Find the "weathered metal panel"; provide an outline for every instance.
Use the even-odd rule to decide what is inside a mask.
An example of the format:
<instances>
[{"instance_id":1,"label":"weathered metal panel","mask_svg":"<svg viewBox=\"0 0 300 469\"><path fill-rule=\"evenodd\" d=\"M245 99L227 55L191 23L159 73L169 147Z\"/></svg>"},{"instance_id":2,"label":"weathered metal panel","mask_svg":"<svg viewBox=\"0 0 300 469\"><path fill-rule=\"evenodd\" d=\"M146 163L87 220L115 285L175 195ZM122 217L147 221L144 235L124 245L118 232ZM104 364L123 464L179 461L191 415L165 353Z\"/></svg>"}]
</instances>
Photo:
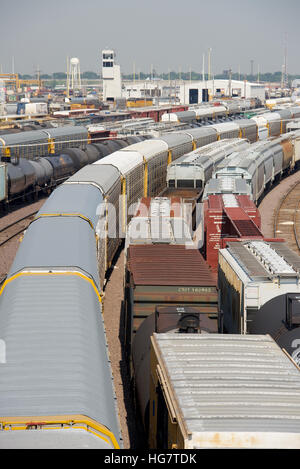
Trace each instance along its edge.
<instances>
[{"instance_id":1,"label":"weathered metal panel","mask_svg":"<svg viewBox=\"0 0 300 469\"><path fill-rule=\"evenodd\" d=\"M170 448L176 443L178 449L223 448L300 448L300 393L299 389L300 377L299 371L269 336L250 336L205 334L169 334L153 334L151 350L151 383L150 398L155 405L155 412L149 412L150 422L150 447L154 449L157 439L158 425L157 390L161 387L170 418L177 427L177 432L173 432L173 436L181 435L177 440L168 439Z\"/></svg>"},{"instance_id":2,"label":"weathered metal panel","mask_svg":"<svg viewBox=\"0 0 300 469\"><path fill-rule=\"evenodd\" d=\"M212 286L216 284L203 258L197 249L186 249L185 246L169 245L155 245L153 246L130 246L128 255L129 257L129 268L132 274L134 285L151 285L160 286L164 285L197 286Z\"/></svg>"}]
</instances>

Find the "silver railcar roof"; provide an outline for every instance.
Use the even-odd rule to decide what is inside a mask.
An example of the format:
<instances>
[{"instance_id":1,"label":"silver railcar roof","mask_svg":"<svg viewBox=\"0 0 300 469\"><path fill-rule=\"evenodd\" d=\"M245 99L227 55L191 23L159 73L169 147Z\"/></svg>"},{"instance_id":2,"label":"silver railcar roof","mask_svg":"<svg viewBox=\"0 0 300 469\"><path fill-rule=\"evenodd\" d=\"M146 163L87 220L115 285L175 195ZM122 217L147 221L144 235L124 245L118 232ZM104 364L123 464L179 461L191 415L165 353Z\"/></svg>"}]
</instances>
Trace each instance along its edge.
<instances>
[{"instance_id":1,"label":"silver railcar roof","mask_svg":"<svg viewBox=\"0 0 300 469\"><path fill-rule=\"evenodd\" d=\"M99 277L97 263L97 256L95 234L87 222L79 218L71 217L58 217L53 218L43 217L31 223L26 232L23 240L20 245L8 276L8 278L23 270L44 270L48 271L57 269L66 271L79 269L86 273L92 278L99 289Z\"/></svg>"},{"instance_id":2,"label":"silver railcar roof","mask_svg":"<svg viewBox=\"0 0 300 469\"><path fill-rule=\"evenodd\" d=\"M260 432L267 433L275 432L300 434L300 372L282 351L270 336L250 336L207 334L203 335L173 334L154 334L154 340L157 346L159 356L168 380L168 389L172 391L180 417L184 423L187 433L193 438L195 433L212 432L256 432L259 438Z\"/></svg>"},{"instance_id":3,"label":"silver railcar roof","mask_svg":"<svg viewBox=\"0 0 300 469\"><path fill-rule=\"evenodd\" d=\"M100 213L100 205L104 199L100 189L92 185L83 184L79 185L71 184L63 184L56 189L50 196L43 205L36 216L36 218L42 216L58 214L73 215L71 214L85 216L91 223L95 230Z\"/></svg>"},{"instance_id":4,"label":"silver railcar roof","mask_svg":"<svg viewBox=\"0 0 300 469\"><path fill-rule=\"evenodd\" d=\"M104 425L113 432L118 440L119 431L113 386L103 322L99 300L91 284L78 276L72 275L22 275L7 284L0 298L0 337L6 344L6 363L0 363L0 386L1 392L0 417L41 416L56 416L72 414L79 414L87 416ZM14 447L22 447L22 435L14 430ZM60 433L60 447L66 447L70 441L70 434L66 435L66 444L64 438L64 429ZM7 439L2 440L1 435L8 433L0 431L0 448L6 443ZM37 439L35 444L39 444L38 435L32 430Z\"/></svg>"},{"instance_id":5,"label":"silver railcar roof","mask_svg":"<svg viewBox=\"0 0 300 469\"><path fill-rule=\"evenodd\" d=\"M98 187L102 190L105 196L115 184L120 180L121 174L118 169L114 166L109 164L104 165L100 165L90 164L92 165L87 165L81 169L69 178L64 184L76 183L83 184L92 184Z\"/></svg>"}]
</instances>

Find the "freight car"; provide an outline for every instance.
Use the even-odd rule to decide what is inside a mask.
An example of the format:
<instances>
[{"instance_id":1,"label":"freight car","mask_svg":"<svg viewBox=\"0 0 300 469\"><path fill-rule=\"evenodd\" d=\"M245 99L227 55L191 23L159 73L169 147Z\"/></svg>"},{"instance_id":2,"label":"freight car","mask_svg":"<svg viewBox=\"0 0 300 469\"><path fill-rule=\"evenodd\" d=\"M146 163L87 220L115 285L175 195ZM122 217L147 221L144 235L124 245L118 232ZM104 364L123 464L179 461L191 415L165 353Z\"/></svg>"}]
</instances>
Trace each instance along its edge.
<instances>
[{"instance_id":1,"label":"freight car","mask_svg":"<svg viewBox=\"0 0 300 469\"><path fill-rule=\"evenodd\" d=\"M216 281L199 251L194 249L186 249L185 245L160 243L147 245L129 245L127 252L125 302L125 342L133 377L137 390L137 404L143 419L147 422L147 413L149 409L150 349L150 338L155 329L155 313L157 306L190 307L196 307L198 312L212 316L210 323L211 330L217 332L218 294L216 286ZM172 324L173 329L174 322L167 321L168 325Z\"/></svg>"},{"instance_id":2,"label":"freight car","mask_svg":"<svg viewBox=\"0 0 300 469\"><path fill-rule=\"evenodd\" d=\"M291 356L296 352L295 358L300 364L298 350L300 342L299 313L299 286L300 258L281 240L270 242L252 240L243 242L228 242L226 248L219 251L219 264L218 283L220 291L220 300L223 311L223 330L230 333L246 334L251 333L268 333L280 344L284 345L284 347Z\"/></svg>"},{"instance_id":3,"label":"freight car","mask_svg":"<svg viewBox=\"0 0 300 469\"><path fill-rule=\"evenodd\" d=\"M14 365L13 369L3 364L0 368L0 378L5 395L1 409L0 441L7 442L9 438L14 447L34 438L34 445L42 444L44 437L53 446L53 439L46 434L47 429L58 430L55 435L61 446L78 445L75 432L79 426L94 432L90 436L101 430L105 447L119 445L116 411L114 405L114 396L101 317L101 296L103 289L103 274L111 262L129 219L124 204L125 198L119 200L120 194L128 197L128 205L135 204L145 193L145 162L142 152L133 151L121 150L81 169L53 193L53 207L43 208L26 232L18 252L12 269L0 291L0 305L1 337L8 345L8 354ZM181 257L176 257L183 278L177 279L177 294L176 303L183 298L188 303L190 298L200 295L200 303L214 303L214 310L218 309L215 279L207 273L208 267L202 258L203 269L196 275L189 276L199 253L179 246L163 246L163 252L157 254L157 272L169 280L168 287L178 272L173 268L164 270L168 262L161 259L165 251L183 250ZM194 142L190 137L173 135L160 139L168 145L168 161L181 157L184 151L192 151ZM144 261L145 269L137 276L145 281L150 274L149 257ZM27 327L25 335L19 338L20 327ZM116 229L118 235L112 234L109 230L111 223ZM153 260L152 246L147 246L149 254ZM78 375L85 377L78 387ZM150 180L149 194L156 178ZM62 327L62 318L68 320L66 327ZM117 231L117 224L120 218L121 230ZM186 271L181 267L188 261ZM78 344L73 337L81 337ZM157 274L154 281L161 280ZM23 433L8 431L16 429ZM133 246L134 251L141 246Z\"/></svg>"},{"instance_id":4,"label":"freight car","mask_svg":"<svg viewBox=\"0 0 300 469\"><path fill-rule=\"evenodd\" d=\"M294 169L299 163L300 154L298 141L300 137L300 133L294 132L280 136L276 139L272 139L267 141L257 142L251 145L250 148L242 152L234 152L227 158L218 164L217 170L213 173L213 177L206 186L204 192L204 200L209 194L213 194L216 186L220 186L220 182L216 183L213 179L223 180L225 186L236 193L243 194L250 194L254 202L258 202L266 190L277 180Z\"/></svg>"},{"instance_id":5,"label":"freight car","mask_svg":"<svg viewBox=\"0 0 300 469\"><path fill-rule=\"evenodd\" d=\"M223 140L208 144L203 147L186 154L170 164L167 169L167 187L184 188L204 188L205 184L211 179L213 172L219 163L226 159L229 155L235 151L246 149L250 145L245 139L225 139Z\"/></svg>"},{"instance_id":6,"label":"freight car","mask_svg":"<svg viewBox=\"0 0 300 469\"><path fill-rule=\"evenodd\" d=\"M3 200L7 203L14 201L15 199L22 198L32 195L36 196L41 191L48 192L84 166L92 163L109 154L113 151L112 147L108 146L104 144L88 144L84 150L77 148L65 148L60 153L42 157L36 157L33 159L19 158L15 164L10 162L6 163L7 171L7 195ZM126 147L129 143L127 139L118 140L120 147ZM130 142L135 142L139 141L143 138L133 136Z\"/></svg>"},{"instance_id":7,"label":"freight car","mask_svg":"<svg viewBox=\"0 0 300 469\"><path fill-rule=\"evenodd\" d=\"M126 233L125 250L130 246L135 245L142 245L160 243L182 245L192 248L194 247L192 237L192 210L189 211L181 197L144 197L140 200L133 218L132 218L127 227Z\"/></svg>"},{"instance_id":8,"label":"freight car","mask_svg":"<svg viewBox=\"0 0 300 469\"><path fill-rule=\"evenodd\" d=\"M150 448L181 450L212 449L259 449L293 449L300 449L300 393L299 389L300 379L299 370L269 336L255 335L249 336L206 334L193 334L155 333L151 339L150 406L149 444Z\"/></svg>"},{"instance_id":9,"label":"freight car","mask_svg":"<svg viewBox=\"0 0 300 469\"><path fill-rule=\"evenodd\" d=\"M221 195L214 194L208 196L204 203L204 246L203 253L206 260L215 273L218 269L218 253L219 249L224 248L228 241L242 240L247 239L262 240L264 237L260 230L261 220L259 211L249 197L244 195L223 194Z\"/></svg>"},{"instance_id":10,"label":"freight car","mask_svg":"<svg viewBox=\"0 0 300 469\"><path fill-rule=\"evenodd\" d=\"M210 107L205 107L190 109L187 111L163 115L162 120L164 122L182 122L201 125L217 123L223 120L223 122L229 129L229 124L231 124L231 133L230 137L239 136L233 134L238 132L237 128L239 128L240 136L245 137L246 128L251 135L251 142L255 141L261 138L265 138L279 135L286 132L286 124L299 116L299 107L292 107L275 111L277 112L268 112L254 116L248 119L240 119L241 116L229 117L228 111L225 106L212 106ZM232 123L224 121L233 120ZM233 127L234 123L237 127Z\"/></svg>"},{"instance_id":11,"label":"freight car","mask_svg":"<svg viewBox=\"0 0 300 469\"><path fill-rule=\"evenodd\" d=\"M163 114L161 118L162 122L167 122L172 121L193 123L196 122L205 122L208 120L214 120L220 117L226 117L240 114L241 110L240 106L233 106L222 104L223 105L205 106L199 106L201 107L193 106L189 107L188 110L182 111L172 112Z\"/></svg>"},{"instance_id":12,"label":"freight car","mask_svg":"<svg viewBox=\"0 0 300 469\"><path fill-rule=\"evenodd\" d=\"M88 132L85 127L77 126L64 126L64 127L48 129L35 130L13 134L0 135L0 156L2 160L15 162L20 158L32 159L60 152L63 148L67 148L73 146L85 149L88 142Z\"/></svg>"},{"instance_id":13,"label":"freight car","mask_svg":"<svg viewBox=\"0 0 300 469\"><path fill-rule=\"evenodd\" d=\"M111 371L101 311L102 305L95 236L94 231L85 219L68 215L57 217L40 217L31 224L26 232L8 276L0 291L0 336L6 348L6 359L0 370L1 389L0 414L0 447L35 448L39 447L58 448L86 447L99 448L118 448L122 446ZM89 191L84 204L90 206ZM98 203L104 200L98 190ZM20 325L23 333L20 338Z\"/></svg>"}]
</instances>

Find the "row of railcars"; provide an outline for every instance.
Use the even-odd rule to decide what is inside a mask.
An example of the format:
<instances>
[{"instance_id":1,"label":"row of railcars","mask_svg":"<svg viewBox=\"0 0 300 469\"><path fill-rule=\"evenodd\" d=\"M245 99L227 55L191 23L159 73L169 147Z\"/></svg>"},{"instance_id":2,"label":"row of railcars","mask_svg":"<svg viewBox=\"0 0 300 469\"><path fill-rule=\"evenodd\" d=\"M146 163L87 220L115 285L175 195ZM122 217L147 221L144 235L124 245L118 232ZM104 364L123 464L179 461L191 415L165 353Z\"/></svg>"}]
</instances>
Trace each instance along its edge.
<instances>
[{"instance_id":1,"label":"row of railcars","mask_svg":"<svg viewBox=\"0 0 300 469\"><path fill-rule=\"evenodd\" d=\"M252 104L245 100L244 101L232 102L227 102L217 103L214 105L201 105L203 106L195 105L191 106L183 111L171 112L163 114L161 118L162 121L174 121L187 122L191 123L196 121L200 122L204 122L208 120L214 120L219 118L223 118L235 116L239 116L244 110L252 107Z\"/></svg>"},{"instance_id":2,"label":"row of railcars","mask_svg":"<svg viewBox=\"0 0 300 469\"><path fill-rule=\"evenodd\" d=\"M5 158L6 160L23 158L30 159L60 152L65 148L73 147L85 149L88 143L88 132L86 128L82 126L63 126L63 127L35 130L13 134L9 133L0 136L0 153L1 159Z\"/></svg>"},{"instance_id":3,"label":"row of railcars","mask_svg":"<svg viewBox=\"0 0 300 469\"><path fill-rule=\"evenodd\" d=\"M212 178L207 184L204 191L204 200L210 194L221 193L223 192L250 195L254 202L258 202L264 193L275 181L280 179L284 175L298 167L300 156L298 143L300 136L298 132L292 132L281 136L275 139L255 143L243 152L234 152L226 159L220 163L213 174Z\"/></svg>"},{"instance_id":4,"label":"row of railcars","mask_svg":"<svg viewBox=\"0 0 300 469\"><path fill-rule=\"evenodd\" d=\"M66 148L56 155L49 155L41 157L36 156L32 159L20 158L14 163L10 162L6 163L7 181L7 190L6 197L0 200L9 202L17 198L23 197L29 194L36 194L42 191L48 191L65 180L77 171L87 164L91 164L99 159L104 157L117 150L125 147L133 142L138 142L143 141L144 137L133 136L129 138L119 139L112 142L108 141L102 143L88 144L85 149L77 148Z\"/></svg>"},{"instance_id":5,"label":"row of railcars","mask_svg":"<svg viewBox=\"0 0 300 469\"><path fill-rule=\"evenodd\" d=\"M40 445L69 447L82 444L104 448L121 446L117 413L101 313L104 275L118 247L122 233L116 232L119 218L127 223L127 215L120 196L127 196L130 203L136 203L144 193L144 151L130 151L124 148L101 160L83 167L53 192L27 230L12 267L0 291L0 310L6 311L1 316L1 337L7 345L7 366L1 367L0 374L4 396L0 404L1 426L0 445L16 447L36 447ZM167 136L161 145L168 145L167 152L169 158L178 157L193 148L193 139L185 134ZM15 340L26 316L26 334L21 334L27 345L25 356L23 342ZM151 183L156 184L154 165Z\"/></svg>"},{"instance_id":6,"label":"row of railcars","mask_svg":"<svg viewBox=\"0 0 300 469\"><path fill-rule=\"evenodd\" d=\"M92 216L103 202L103 193L93 185L78 186L61 186L52 194L54 199L60 202L60 213L52 213L54 201L49 199L27 230L6 280L0 292L1 317L0 322L0 336L6 347L6 360L0 371L1 392L0 409L0 447L61 448L91 448L114 449L122 446L115 396L102 314L102 298L98 268L105 259L97 257L97 238L94 227L96 223ZM85 215L95 222L93 226Z\"/></svg>"},{"instance_id":7,"label":"row of railcars","mask_svg":"<svg viewBox=\"0 0 300 469\"><path fill-rule=\"evenodd\" d=\"M268 137L277 136L286 132L286 127L287 123L300 116L300 110L299 106L295 106L284 109L282 109L272 112L268 112L254 116L249 119L245 119L240 116L238 116L230 122L231 125L239 135L238 136L250 138L245 133L251 134L251 142L255 141L259 139L264 139ZM185 122L191 124L195 124L204 125L211 124L215 121L217 122L226 119L233 119L233 117L228 117L228 110L223 106L213 106L210 108L202 108L180 112L173 114L166 114L162 121Z\"/></svg>"},{"instance_id":8,"label":"row of railcars","mask_svg":"<svg viewBox=\"0 0 300 469\"><path fill-rule=\"evenodd\" d=\"M205 184L210 180L214 171L221 162L234 152L249 148L250 144L247 140L243 139L231 138L233 139L225 139L211 143L184 155L170 164L167 169L167 186L170 188L204 188Z\"/></svg>"},{"instance_id":9,"label":"row of railcars","mask_svg":"<svg viewBox=\"0 0 300 469\"><path fill-rule=\"evenodd\" d=\"M93 163L82 167L52 193L26 232L10 272L0 291L0 334L7 347L7 363L0 366L0 379L4 397L0 404L0 445L36 447L46 442L49 447L88 445L95 447L114 448L122 445L119 433L118 418L101 312L105 271L109 268L138 200L160 189L159 171L166 171L165 165L196 148L196 138L187 130L148 141L138 147L123 148ZM139 285L144 298L149 298L149 290L166 293L166 287L172 286L176 305L182 297L188 302L198 296L205 313L214 302L212 314L216 312L217 296L216 282L203 259L197 264L198 250L187 250L181 245L163 245L158 249L154 246L136 246L129 247L129 261L134 285ZM207 142L208 135L200 132L205 128L198 128L199 142ZM142 297L135 296L136 303L141 303ZM19 334L20 326L23 330L21 340ZM155 271L149 268L155 262Z\"/></svg>"}]
</instances>

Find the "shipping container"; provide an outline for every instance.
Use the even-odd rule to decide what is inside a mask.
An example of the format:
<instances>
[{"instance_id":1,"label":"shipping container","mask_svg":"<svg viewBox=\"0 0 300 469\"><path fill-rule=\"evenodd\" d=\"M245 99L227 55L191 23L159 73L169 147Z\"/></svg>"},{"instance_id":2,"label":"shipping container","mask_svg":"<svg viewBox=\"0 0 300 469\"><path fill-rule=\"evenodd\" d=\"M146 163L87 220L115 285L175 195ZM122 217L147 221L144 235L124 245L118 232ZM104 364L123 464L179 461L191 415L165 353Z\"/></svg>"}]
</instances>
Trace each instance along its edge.
<instances>
[{"instance_id":1,"label":"shipping container","mask_svg":"<svg viewBox=\"0 0 300 469\"><path fill-rule=\"evenodd\" d=\"M48 112L48 108L47 103L26 103L25 106L25 114L40 115L46 115Z\"/></svg>"},{"instance_id":2,"label":"shipping container","mask_svg":"<svg viewBox=\"0 0 300 469\"><path fill-rule=\"evenodd\" d=\"M189 334L155 333L151 340L150 402L148 407L149 433L149 449L195 450L200 449L293 449L300 449L300 378L299 369L269 336L259 335L248 336L209 334Z\"/></svg>"}]
</instances>

